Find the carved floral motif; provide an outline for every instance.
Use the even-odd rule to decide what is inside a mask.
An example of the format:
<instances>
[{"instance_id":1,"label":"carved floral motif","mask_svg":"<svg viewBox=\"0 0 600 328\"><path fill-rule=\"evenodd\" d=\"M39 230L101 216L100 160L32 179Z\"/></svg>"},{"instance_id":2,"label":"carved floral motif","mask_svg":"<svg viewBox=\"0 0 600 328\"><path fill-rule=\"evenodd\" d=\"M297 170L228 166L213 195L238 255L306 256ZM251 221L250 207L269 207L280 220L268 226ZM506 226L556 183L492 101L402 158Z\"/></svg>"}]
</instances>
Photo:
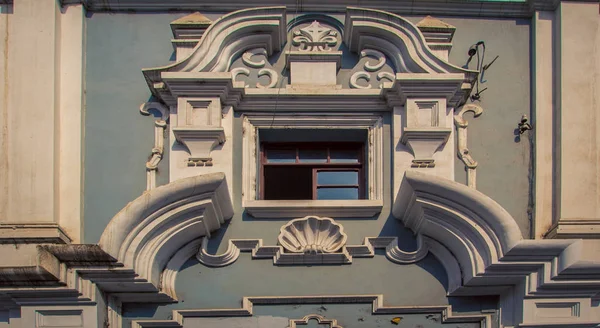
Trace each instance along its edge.
<instances>
[{"instance_id":1,"label":"carved floral motif","mask_svg":"<svg viewBox=\"0 0 600 328\"><path fill-rule=\"evenodd\" d=\"M293 34L292 44L295 46L300 46L299 50L309 52L330 51L337 43L337 32L327 27L322 26L318 21L314 21L311 25L294 31Z\"/></svg>"}]
</instances>

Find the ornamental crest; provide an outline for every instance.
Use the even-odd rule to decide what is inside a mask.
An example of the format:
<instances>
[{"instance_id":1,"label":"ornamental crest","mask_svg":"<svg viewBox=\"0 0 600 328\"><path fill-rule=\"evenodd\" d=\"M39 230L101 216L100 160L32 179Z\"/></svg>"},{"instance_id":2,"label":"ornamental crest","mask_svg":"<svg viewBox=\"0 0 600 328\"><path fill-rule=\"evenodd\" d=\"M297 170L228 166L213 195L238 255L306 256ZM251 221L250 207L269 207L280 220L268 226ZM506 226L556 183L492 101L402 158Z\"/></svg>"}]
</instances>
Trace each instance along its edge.
<instances>
[{"instance_id":1,"label":"ornamental crest","mask_svg":"<svg viewBox=\"0 0 600 328\"><path fill-rule=\"evenodd\" d=\"M318 21L314 21L311 25L295 30L293 33L292 45L296 46L300 46L299 50L309 52L330 51L337 43L337 32L327 27L322 26Z\"/></svg>"}]
</instances>

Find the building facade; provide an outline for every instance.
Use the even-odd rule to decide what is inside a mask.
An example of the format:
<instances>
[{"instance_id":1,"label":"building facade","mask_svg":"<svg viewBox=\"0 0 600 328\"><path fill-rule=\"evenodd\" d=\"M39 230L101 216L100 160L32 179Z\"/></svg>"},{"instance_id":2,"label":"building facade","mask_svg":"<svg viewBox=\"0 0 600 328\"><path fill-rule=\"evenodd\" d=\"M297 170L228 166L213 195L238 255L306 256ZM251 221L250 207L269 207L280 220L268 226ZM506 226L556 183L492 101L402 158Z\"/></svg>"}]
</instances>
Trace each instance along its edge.
<instances>
[{"instance_id":1,"label":"building facade","mask_svg":"<svg viewBox=\"0 0 600 328\"><path fill-rule=\"evenodd\" d=\"M15 0L0 3L2 126L0 168L0 327L359 327L596 327L600 325L600 22L599 1L534 0L412 1L273 1Z\"/></svg>"}]
</instances>

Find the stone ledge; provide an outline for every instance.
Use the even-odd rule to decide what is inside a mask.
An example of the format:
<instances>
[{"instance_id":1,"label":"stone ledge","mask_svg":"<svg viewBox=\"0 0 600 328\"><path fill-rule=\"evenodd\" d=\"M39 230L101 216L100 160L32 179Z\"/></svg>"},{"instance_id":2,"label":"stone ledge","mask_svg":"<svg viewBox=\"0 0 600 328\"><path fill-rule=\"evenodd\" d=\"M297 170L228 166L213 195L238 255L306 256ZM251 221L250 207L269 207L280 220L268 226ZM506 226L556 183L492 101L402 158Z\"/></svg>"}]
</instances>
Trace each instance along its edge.
<instances>
[{"instance_id":1,"label":"stone ledge","mask_svg":"<svg viewBox=\"0 0 600 328\"><path fill-rule=\"evenodd\" d=\"M561 219L550 228L549 231L544 234L544 238L551 239L600 239L600 218L596 219L566 218L565 219Z\"/></svg>"},{"instance_id":2,"label":"stone ledge","mask_svg":"<svg viewBox=\"0 0 600 328\"><path fill-rule=\"evenodd\" d=\"M10 244L33 243L38 244L42 243L63 244L70 244L72 240L58 224L48 223L13 223L0 223L0 244Z\"/></svg>"},{"instance_id":3,"label":"stone ledge","mask_svg":"<svg viewBox=\"0 0 600 328\"><path fill-rule=\"evenodd\" d=\"M285 200L246 200L243 205L247 213L256 218L294 218L312 215L341 218L358 218L356 217L368 218L373 217L382 211L383 204L383 200Z\"/></svg>"}]
</instances>

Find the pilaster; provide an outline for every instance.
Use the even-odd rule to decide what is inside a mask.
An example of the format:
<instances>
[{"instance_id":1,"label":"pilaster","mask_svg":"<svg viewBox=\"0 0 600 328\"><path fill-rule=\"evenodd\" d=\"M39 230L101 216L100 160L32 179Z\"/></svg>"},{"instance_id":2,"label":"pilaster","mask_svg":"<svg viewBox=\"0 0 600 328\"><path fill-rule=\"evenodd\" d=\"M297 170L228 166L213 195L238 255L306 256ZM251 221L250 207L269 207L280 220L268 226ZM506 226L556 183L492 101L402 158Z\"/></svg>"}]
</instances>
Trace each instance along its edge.
<instances>
[{"instance_id":1,"label":"pilaster","mask_svg":"<svg viewBox=\"0 0 600 328\"><path fill-rule=\"evenodd\" d=\"M17 235L36 239L35 231L55 229L55 242L79 241L81 221L81 155L84 54L84 10L82 4L61 8L58 2L53 0L20 0L9 6L3 6L0 16L0 30L3 54L0 71L3 81L1 89L2 95L2 157L0 161L0 223L15 230L25 230ZM63 231L70 235L62 239ZM4 14L6 8L10 13ZM42 230L36 228L43 226Z\"/></svg>"},{"instance_id":2,"label":"pilaster","mask_svg":"<svg viewBox=\"0 0 600 328\"><path fill-rule=\"evenodd\" d=\"M556 23L554 11L537 11L533 18L533 48L532 75L533 83L532 93L535 130L534 128L535 138L535 217L534 234L535 238L542 238L552 225L553 221L553 163L555 156L553 151L554 143L553 135L555 131L553 124L555 105L554 107L554 90L555 76L552 69L556 59L555 54L557 43L553 36Z\"/></svg>"},{"instance_id":3,"label":"pilaster","mask_svg":"<svg viewBox=\"0 0 600 328\"><path fill-rule=\"evenodd\" d=\"M555 184L555 224L546 236L557 238L600 238L600 148L600 118L598 93L600 89L600 15L598 3L570 2L562 1L557 10L557 22L555 40L560 40L556 65L557 82L555 86L557 112L555 137L557 142L554 152L557 156L554 160Z\"/></svg>"}]
</instances>

